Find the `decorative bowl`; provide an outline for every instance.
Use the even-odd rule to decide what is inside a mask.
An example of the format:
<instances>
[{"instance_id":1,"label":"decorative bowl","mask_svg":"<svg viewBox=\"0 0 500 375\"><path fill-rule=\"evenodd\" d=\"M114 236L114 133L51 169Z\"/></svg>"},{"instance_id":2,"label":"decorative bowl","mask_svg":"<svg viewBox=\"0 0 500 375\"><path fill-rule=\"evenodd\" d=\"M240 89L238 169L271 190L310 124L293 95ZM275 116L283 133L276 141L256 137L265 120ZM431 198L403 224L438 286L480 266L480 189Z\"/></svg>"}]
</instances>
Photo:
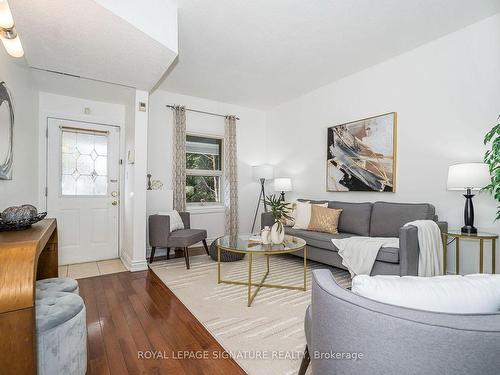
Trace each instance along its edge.
<instances>
[{"instance_id":1,"label":"decorative bowl","mask_svg":"<svg viewBox=\"0 0 500 375\"><path fill-rule=\"evenodd\" d=\"M33 224L45 218L47 214L47 212L42 212L44 213L38 213L37 215L30 218L16 221L12 222L4 222L0 217L0 231L15 231L28 229Z\"/></svg>"}]
</instances>

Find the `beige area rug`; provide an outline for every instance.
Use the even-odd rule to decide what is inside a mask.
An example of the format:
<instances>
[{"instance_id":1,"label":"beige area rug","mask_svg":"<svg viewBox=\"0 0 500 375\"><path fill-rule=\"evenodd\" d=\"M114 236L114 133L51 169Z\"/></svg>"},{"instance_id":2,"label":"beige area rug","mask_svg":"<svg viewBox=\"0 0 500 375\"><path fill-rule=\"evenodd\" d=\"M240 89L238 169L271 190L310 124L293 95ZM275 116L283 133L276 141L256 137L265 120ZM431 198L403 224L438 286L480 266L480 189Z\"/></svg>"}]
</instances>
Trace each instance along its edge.
<instances>
[{"instance_id":1,"label":"beige area rug","mask_svg":"<svg viewBox=\"0 0 500 375\"><path fill-rule=\"evenodd\" d=\"M349 287L351 283L349 272L311 261L308 262L308 271L307 292L272 288L261 288L251 307L247 307L247 286L217 284L217 263L205 255L191 257L191 269L187 271L183 257L154 263L150 267L165 284L184 304L249 375L276 374L297 374L306 342L304 330L304 321L305 311L311 300L311 270L329 268L342 286ZM266 283L301 286L303 282L303 259L290 255L277 255L270 258L270 271ZM248 263L246 258L242 261L221 263L222 279L246 281L248 274ZM265 256L254 256L253 269L253 282L259 281L265 272Z\"/></svg>"}]
</instances>

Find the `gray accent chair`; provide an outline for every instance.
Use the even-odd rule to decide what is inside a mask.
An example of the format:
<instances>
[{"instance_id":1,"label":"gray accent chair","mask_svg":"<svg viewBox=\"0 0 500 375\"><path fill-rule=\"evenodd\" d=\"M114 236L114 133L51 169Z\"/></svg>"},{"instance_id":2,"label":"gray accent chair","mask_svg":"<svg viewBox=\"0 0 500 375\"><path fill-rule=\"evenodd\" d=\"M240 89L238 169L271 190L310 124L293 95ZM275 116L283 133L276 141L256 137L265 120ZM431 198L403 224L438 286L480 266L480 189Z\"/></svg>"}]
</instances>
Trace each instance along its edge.
<instances>
[{"instance_id":1,"label":"gray accent chair","mask_svg":"<svg viewBox=\"0 0 500 375\"><path fill-rule=\"evenodd\" d=\"M184 224L184 229L174 231L170 231L170 217L166 215L149 215L149 241L152 248L151 251L149 263L153 263L156 248L167 248L167 259L169 259L170 248L182 248L183 250L187 269L190 269L189 254L189 247L199 242L203 243L207 255L209 254L208 247L206 242L207 234L206 230L200 229L190 229L190 212L179 212L179 213Z\"/></svg>"},{"instance_id":2,"label":"gray accent chair","mask_svg":"<svg viewBox=\"0 0 500 375\"><path fill-rule=\"evenodd\" d=\"M457 314L439 313L413 309L378 302L355 294L339 286L329 270L315 270L313 274L312 303L306 311L305 328L307 343L306 353L299 374L304 374L310 357L313 374L355 374L360 375L385 374L389 375L412 374L416 375L467 374L496 375L500 370L500 312L487 314ZM357 360L341 359L331 359L331 353L362 353L363 357Z\"/></svg>"},{"instance_id":3,"label":"gray accent chair","mask_svg":"<svg viewBox=\"0 0 500 375\"><path fill-rule=\"evenodd\" d=\"M371 275L418 275L418 259L419 255L418 232L415 226L403 227L406 223L416 220L435 220L443 233L447 231L448 223L439 221L435 213L435 207L427 203L414 203L372 202L356 203L333 201L321 201L309 200L313 203L328 203L328 208L339 208L343 210L340 216L338 226L339 234L331 234L285 227L285 233L303 238L307 244L307 253L308 259L340 268L346 269L342 264L342 260L335 245L331 242L331 238L344 238L356 236L377 237L397 237L400 241L399 248L393 247L382 247L378 254L372 270ZM273 222L272 213L263 213L261 217L261 226L271 226ZM303 251L294 253L294 255L303 256Z\"/></svg>"}]
</instances>

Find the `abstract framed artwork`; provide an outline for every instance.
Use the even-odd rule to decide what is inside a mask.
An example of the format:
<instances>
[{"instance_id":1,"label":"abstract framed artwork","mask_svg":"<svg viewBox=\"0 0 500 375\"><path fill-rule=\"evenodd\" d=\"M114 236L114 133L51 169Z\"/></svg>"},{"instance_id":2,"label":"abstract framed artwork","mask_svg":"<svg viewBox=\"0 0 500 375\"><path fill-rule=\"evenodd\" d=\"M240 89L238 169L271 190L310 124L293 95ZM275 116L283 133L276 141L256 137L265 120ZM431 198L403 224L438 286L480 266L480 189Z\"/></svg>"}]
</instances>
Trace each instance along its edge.
<instances>
[{"instance_id":1,"label":"abstract framed artwork","mask_svg":"<svg viewBox=\"0 0 500 375\"><path fill-rule=\"evenodd\" d=\"M12 180L13 147L14 125L14 110L11 96L4 82L0 82L0 180Z\"/></svg>"},{"instance_id":2,"label":"abstract framed artwork","mask_svg":"<svg viewBox=\"0 0 500 375\"><path fill-rule=\"evenodd\" d=\"M327 128L327 191L360 191L395 192L396 187L397 121L397 112L392 112L384 114L334 126Z\"/></svg>"}]
</instances>

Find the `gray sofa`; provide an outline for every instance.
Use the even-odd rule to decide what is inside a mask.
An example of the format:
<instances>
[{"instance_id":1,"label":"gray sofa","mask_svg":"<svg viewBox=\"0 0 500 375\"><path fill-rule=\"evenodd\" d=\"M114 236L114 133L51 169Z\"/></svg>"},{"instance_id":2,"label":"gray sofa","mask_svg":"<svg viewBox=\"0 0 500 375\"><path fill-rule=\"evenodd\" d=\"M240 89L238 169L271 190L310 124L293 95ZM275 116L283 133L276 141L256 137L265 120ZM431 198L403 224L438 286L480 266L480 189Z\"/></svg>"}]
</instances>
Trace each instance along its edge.
<instances>
[{"instance_id":1,"label":"gray sofa","mask_svg":"<svg viewBox=\"0 0 500 375\"><path fill-rule=\"evenodd\" d=\"M340 216L338 225L339 235L296 229L289 227L285 227L285 233L303 238L307 243L307 250L308 258L322 263L345 269L341 258L338 254L338 250L331 241L332 238L343 238L355 236L388 237L398 237L400 241L399 248L387 247L381 247L372 270L371 275L417 275L419 250L417 232L417 228L413 226L403 227L406 223L416 220L433 220L437 222L442 232L447 231L447 223L438 221L433 205L425 203L406 203L376 202L352 203L336 201L321 201L309 200L313 203L328 203L329 208L339 208L343 210ZM271 213L263 213L261 217L261 227L270 226L274 223ZM302 252L298 252L294 255L302 256Z\"/></svg>"},{"instance_id":2,"label":"gray sofa","mask_svg":"<svg viewBox=\"0 0 500 375\"><path fill-rule=\"evenodd\" d=\"M329 270L317 270L313 272L312 303L306 312L305 327L307 342L307 354L302 364L300 374L304 374L310 357L313 374L355 374L359 375L378 374L396 375L403 374L427 375L442 374L474 374L491 375L498 374L500 370L500 312L487 314L455 314L439 313L406 308L378 302L355 294L339 286ZM363 357L357 360L341 359L326 359L333 353L354 353L362 353Z\"/></svg>"}]
</instances>

